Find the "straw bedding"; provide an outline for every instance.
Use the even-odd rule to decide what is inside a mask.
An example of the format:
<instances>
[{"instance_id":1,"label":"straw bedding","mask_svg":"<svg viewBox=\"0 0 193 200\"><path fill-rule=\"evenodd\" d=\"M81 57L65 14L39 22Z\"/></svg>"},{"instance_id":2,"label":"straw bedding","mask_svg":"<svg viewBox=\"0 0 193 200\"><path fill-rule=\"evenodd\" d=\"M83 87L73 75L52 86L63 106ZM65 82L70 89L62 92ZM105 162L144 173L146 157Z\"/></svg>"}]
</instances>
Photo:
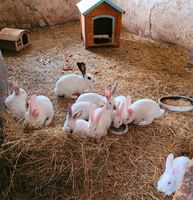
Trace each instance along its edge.
<instances>
[{"instance_id":1,"label":"straw bedding","mask_svg":"<svg viewBox=\"0 0 193 200\"><path fill-rule=\"evenodd\" d=\"M186 66L188 53L184 50L171 45L158 43L132 35L123 31L120 48L105 48L85 50L79 36L79 25L76 21L59 27L33 30L32 39L32 46L17 55L11 54L4 54L9 73L9 79L18 81L20 85L28 91L30 96L34 93L47 95L53 102L55 110L55 117L51 126L37 130L28 130L24 129L22 121L17 122L7 112L3 112L4 132L3 136L4 142L1 148L1 157L2 168L7 171L6 177L2 177L4 185L4 199L33 199L85 199L107 199L154 200L173 199L169 197L165 197L156 191L156 182L163 171L166 157L169 152L173 152L176 156L181 155L193 156L193 112L177 113L166 111L165 115L148 126L142 127L135 125L129 125L129 130L127 134L120 136L116 136L110 133L98 143L63 134L61 130L67 109L67 104L74 101L55 97L53 91L55 82L67 66L71 67L73 71L77 71L76 62L81 61L85 62L89 71L95 74L96 82L89 90L102 93L103 89L117 80L119 85L116 95L131 95L133 100L141 98L151 98L155 100L164 95L183 95L193 97L192 80L193 71Z\"/></svg>"}]
</instances>

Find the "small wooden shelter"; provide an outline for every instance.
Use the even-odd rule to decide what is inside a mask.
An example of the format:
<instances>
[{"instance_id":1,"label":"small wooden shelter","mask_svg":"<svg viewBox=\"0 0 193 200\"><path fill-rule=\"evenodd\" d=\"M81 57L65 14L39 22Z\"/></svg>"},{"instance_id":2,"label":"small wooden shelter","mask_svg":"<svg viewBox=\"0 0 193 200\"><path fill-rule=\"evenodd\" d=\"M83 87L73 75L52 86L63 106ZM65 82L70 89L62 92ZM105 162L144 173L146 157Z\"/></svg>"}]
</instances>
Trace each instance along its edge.
<instances>
[{"instance_id":1,"label":"small wooden shelter","mask_svg":"<svg viewBox=\"0 0 193 200\"><path fill-rule=\"evenodd\" d=\"M120 36L122 20L122 15L126 12L110 0L82 0L76 5L79 9L80 13L81 33L81 37L82 37L85 43L85 47L102 46L112 46L119 47L120 43Z\"/></svg>"},{"instance_id":2,"label":"small wooden shelter","mask_svg":"<svg viewBox=\"0 0 193 200\"><path fill-rule=\"evenodd\" d=\"M0 31L0 48L3 49L13 51L19 51L24 48L30 44L30 31L26 30L17 29L9 28L5 28Z\"/></svg>"}]
</instances>

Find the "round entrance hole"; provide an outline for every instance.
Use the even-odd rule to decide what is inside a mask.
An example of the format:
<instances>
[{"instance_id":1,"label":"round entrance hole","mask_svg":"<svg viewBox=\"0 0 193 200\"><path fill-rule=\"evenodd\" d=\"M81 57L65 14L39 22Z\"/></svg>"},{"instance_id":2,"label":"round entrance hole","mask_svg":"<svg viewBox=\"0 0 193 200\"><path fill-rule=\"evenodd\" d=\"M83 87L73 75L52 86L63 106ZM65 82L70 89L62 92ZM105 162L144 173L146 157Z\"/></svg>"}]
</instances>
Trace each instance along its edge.
<instances>
[{"instance_id":1,"label":"round entrance hole","mask_svg":"<svg viewBox=\"0 0 193 200\"><path fill-rule=\"evenodd\" d=\"M22 40L23 44L24 45L28 44L28 38L27 34L24 33L22 36Z\"/></svg>"}]
</instances>

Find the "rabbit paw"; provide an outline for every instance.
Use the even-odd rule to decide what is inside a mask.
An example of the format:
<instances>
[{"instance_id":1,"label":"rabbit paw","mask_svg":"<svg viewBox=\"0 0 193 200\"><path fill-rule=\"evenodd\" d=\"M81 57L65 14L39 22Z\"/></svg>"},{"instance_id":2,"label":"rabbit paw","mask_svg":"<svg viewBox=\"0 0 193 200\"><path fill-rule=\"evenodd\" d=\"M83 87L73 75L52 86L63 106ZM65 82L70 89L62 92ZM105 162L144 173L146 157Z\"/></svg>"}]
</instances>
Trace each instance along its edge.
<instances>
[{"instance_id":1,"label":"rabbit paw","mask_svg":"<svg viewBox=\"0 0 193 200\"><path fill-rule=\"evenodd\" d=\"M146 120L139 122L138 125L142 126L151 124L153 120L147 120L145 121Z\"/></svg>"}]
</instances>

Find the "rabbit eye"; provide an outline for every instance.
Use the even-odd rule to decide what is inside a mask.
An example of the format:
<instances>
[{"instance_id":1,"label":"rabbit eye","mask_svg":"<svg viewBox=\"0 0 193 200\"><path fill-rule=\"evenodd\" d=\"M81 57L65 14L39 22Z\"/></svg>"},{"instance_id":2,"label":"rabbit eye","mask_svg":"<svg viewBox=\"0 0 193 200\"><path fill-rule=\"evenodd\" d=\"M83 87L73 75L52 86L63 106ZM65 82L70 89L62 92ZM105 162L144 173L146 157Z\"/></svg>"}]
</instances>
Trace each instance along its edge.
<instances>
[{"instance_id":1,"label":"rabbit eye","mask_svg":"<svg viewBox=\"0 0 193 200\"><path fill-rule=\"evenodd\" d=\"M88 80L91 80L91 77L88 77Z\"/></svg>"},{"instance_id":2,"label":"rabbit eye","mask_svg":"<svg viewBox=\"0 0 193 200\"><path fill-rule=\"evenodd\" d=\"M121 121L118 122L121 123Z\"/></svg>"},{"instance_id":3,"label":"rabbit eye","mask_svg":"<svg viewBox=\"0 0 193 200\"><path fill-rule=\"evenodd\" d=\"M172 183L169 181L168 184L169 185Z\"/></svg>"}]
</instances>

